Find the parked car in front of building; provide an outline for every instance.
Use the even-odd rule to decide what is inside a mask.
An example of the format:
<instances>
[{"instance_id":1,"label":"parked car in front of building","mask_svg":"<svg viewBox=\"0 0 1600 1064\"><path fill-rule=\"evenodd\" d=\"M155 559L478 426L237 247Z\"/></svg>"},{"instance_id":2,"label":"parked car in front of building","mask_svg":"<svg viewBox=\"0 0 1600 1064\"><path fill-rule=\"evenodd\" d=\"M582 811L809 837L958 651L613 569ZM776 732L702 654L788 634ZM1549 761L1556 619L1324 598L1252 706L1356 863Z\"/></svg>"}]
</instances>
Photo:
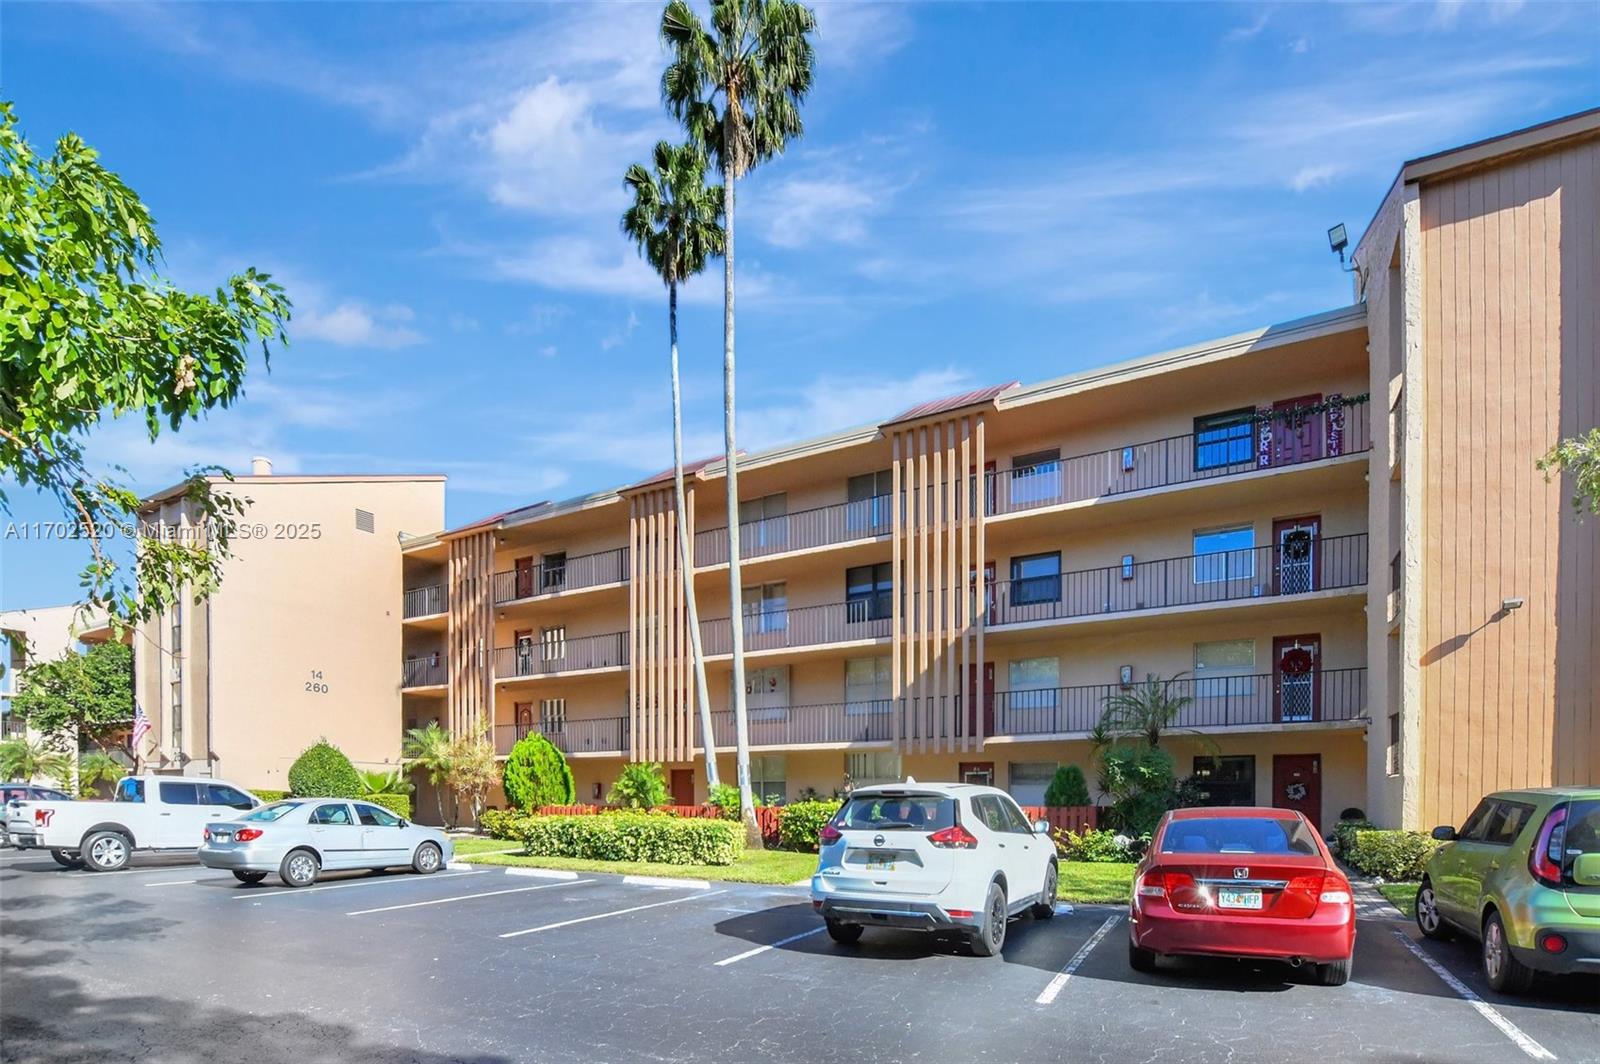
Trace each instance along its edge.
<instances>
[{"instance_id":1,"label":"parked car in front of building","mask_svg":"<svg viewBox=\"0 0 1600 1064\"><path fill-rule=\"evenodd\" d=\"M1029 911L1038 919L1053 916L1058 872L1056 849L1044 820L1031 825L1010 795L996 788L970 784L924 784L908 778L906 783L858 788L819 835L819 867L811 882L811 896L833 940L848 944L859 940L866 926L963 933L977 956L993 956L1002 950L1008 918Z\"/></svg>"},{"instance_id":2,"label":"parked car in front of building","mask_svg":"<svg viewBox=\"0 0 1600 1064\"><path fill-rule=\"evenodd\" d=\"M1459 829L1447 825L1435 828L1432 836L1444 842L1429 860L1415 900L1418 929L1428 938L1445 939L1459 932L1479 941L1484 978L1496 992L1519 993L1528 989L1536 972L1600 974L1600 789L1571 787L1500 791L1483 798Z\"/></svg>"},{"instance_id":3,"label":"parked car in front of building","mask_svg":"<svg viewBox=\"0 0 1600 1064\"><path fill-rule=\"evenodd\" d=\"M323 870L379 869L408 866L420 874L431 874L450 862L454 845L442 831L413 823L382 807L365 802L326 798L291 798L265 805L233 820L217 820L206 824L198 856L205 867L230 870L241 882L256 883L275 872L287 887L301 887L313 884Z\"/></svg>"},{"instance_id":4,"label":"parked car in front of building","mask_svg":"<svg viewBox=\"0 0 1600 1064\"><path fill-rule=\"evenodd\" d=\"M1342 986L1350 976L1356 931L1356 920L1350 885L1309 820L1302 813L1278 808L1200 807L1170 811L1162 818L1136 871L1129 920L1129 963L1136 971L1154 972L1160 956L1189 955L1278 960L1297 966L1311 963L1321 984Z\"/></svg>"},{"instance_id":5,"label":"parked car in front of building","mask_svg":"<svg viewBox=\"0 0 1600 1064\"><path fill-rule=\"evenodd\" d=\"M0 785L0 807L7 806L14 802L31 801L71 801L71 796L57 789L29 783L9 782ZM0 814L0 847L11 845L9 832L5 827L6 814Z\"/></svg>"}]
</instances>

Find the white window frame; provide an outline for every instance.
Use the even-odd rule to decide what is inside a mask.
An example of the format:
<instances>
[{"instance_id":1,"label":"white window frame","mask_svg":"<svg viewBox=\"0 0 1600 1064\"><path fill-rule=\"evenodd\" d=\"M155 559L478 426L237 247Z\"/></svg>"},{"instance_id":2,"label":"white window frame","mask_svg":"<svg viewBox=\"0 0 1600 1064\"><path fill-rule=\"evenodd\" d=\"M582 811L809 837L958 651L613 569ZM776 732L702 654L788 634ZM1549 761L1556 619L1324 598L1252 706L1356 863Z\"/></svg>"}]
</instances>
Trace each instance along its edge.
<instances>
[{"instance_id":1,"label":"white window frame","mask_svg":"<svg viewBox=\"0 0 1600 1064\"><path fill-rule=\"evenodd\" d=\"M1253 581L1256 574L1254 534L1254 526L1248 523L1193 530L1192 537L1192 580L1196 585L1238 580ZM1201 538L1242 533L1248 540L1246 547L1225 547L1218 549L1202 550Z\"/></svg>"},{"instance_id":2,"label":"white window frame","mask_svg":"<svg viewBox=\"0 0 1600 1064\"><path fill-rule=\"evenodd\" d=\"M750 759L751 787L754 795L764 803L773 804L785 804L787 800L787 754L751 754ZM769 796L775 794L779 797L775 803L770 802Z\"/></svg>"},{"instance_id":3,"label":"white window frame","mask_svg":"<svg viewBox=\"0 0 1600 1064\"><path fill-rule=\"evenodd\" d=\"M1237 638L1196 642L1193 646L1193 672L1196 698L1249 696L1254 694L1258 656L1257 641L1252 638ZM1251 660L1249 665L1217 666L1207 667L1202 662L1202 648L1247 643L1251 649ZM1230 683L1224 682L1206 683L1213 680L1222 681L1230 678L1243 678Z\"/></svg>"},{"instance_id":4,"label":"white window frame","mask_svg":"<svg viewBox=\"0 0 1600 1064\"><path fill-rule=\"evenodd\" d=\"M866 751L847 752L845 760L845 770L855 787L901 782L904 778L902 756L896 752L870 750ZM890 766L894 769L892 775L881 774Z\"/></svg>"},{"instance_id":5,"label":"white window frame","mask_svg":"<svg viewBox=\"0 0 1600 1064\"><path fill-rule=\"evenodd\" d=\"M889 713L892 709L892 685L891 662L888 654L869 657L847 659L845 663L845 712L847 716L854 716ZM870 685L857 682L853 686L850 676L852 666L860 667L864 663L872 664L875 677Z\"/></svg>"}]
</instances>

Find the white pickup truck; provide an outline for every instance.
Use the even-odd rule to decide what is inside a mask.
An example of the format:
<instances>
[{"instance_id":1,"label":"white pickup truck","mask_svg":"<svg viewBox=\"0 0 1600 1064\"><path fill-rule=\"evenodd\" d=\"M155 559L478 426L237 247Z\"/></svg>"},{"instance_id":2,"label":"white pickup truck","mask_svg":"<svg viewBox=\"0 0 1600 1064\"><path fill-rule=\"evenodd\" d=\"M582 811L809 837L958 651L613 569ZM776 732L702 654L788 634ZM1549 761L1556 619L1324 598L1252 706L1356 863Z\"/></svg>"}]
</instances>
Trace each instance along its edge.
<instances>
[{"instance_id":1,"label":"white pickup truck","mask_svg":"<svg viewBox=\"0 0 1600 1064\"><path fill-rule=\"evenodd\" d=\"M20 849L48 849L57 862L69 868L85 867L94 871L115 871L125 867L134 851L195 852L201 844L203 830L209 821L232 818L263 804L246 790L217 779L150 775L127 777L118 782L112 801L11 801L5 805L5 828L12 845Z\"/></svg>"}]
</instances>

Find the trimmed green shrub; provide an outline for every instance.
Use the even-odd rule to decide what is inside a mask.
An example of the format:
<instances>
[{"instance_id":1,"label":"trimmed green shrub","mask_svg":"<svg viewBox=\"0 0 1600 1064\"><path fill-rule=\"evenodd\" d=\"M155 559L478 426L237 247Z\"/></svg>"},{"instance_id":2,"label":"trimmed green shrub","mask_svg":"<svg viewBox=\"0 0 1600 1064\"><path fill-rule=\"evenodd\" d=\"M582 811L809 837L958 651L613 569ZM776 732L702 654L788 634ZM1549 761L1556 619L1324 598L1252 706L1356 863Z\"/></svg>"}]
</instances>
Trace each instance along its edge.
<instances>
[{"instance_id":1,"label":"trimmed green shrub","mask_svg":"<svg viewBox=\"0 0 1600 1064\"><path fill-rule=\"evenodd\" d=\"M411 819L411 796L406 794L369 794L360 795L360 800L382 807L407 820Z\"/></svg>"},{"instance_id":2,"label":"trimmed green shrub","mask_svg":"<svg viewBox=\"0 0 1600 1064\"><path fill-rule=\"evenodd\" d=\"M788 849L815 852L819 849L819 832L841 808L842 803L836 800L801 801L779 809L779 837L781 845Z\"/></svg>"},{"instance_id":3,"label":"trimmed green shrub","mask_svg":"<svg viewBox=\"0 0 1600 1064\"><path fill-rule=\"evenodd\" d=\"M1090 804L1090 798L1082 769L1078 765L1060 765L1055 772L1044 796L1044 805L1049 806L1086 806Z\"/></svg>"},{"instance_id":4,"label":"trimmed green shrub","mask_svg":"<svg viewBox=\"0 0 1600 1064\"><path fill-rule=\"evenodd\" d=\"M1351 866L1368 875L1391 881L1411 881L1420 879L1427 861L1439 844L1428 835L1420 832L1395 830L1356 830L1345 859Z\"/></svg>"},{"instance_id":5,"label":"trimmed green shrub","mask_svg":"<svg viewBox=\"0 0 1600 1064\"><path fill-rule=\"evenodd\" d=\"M264 803L276 802L289 797L290 792L283 790L273 790L257 788L252 788L250 792Z\"/></svg>"},{"instance_id":6,"label":"trimmed green shrub","mask_svg":"<svg viewBox=\"0 0 1600 1064\"><path fill-rule=\"evenodd\" d=\"M718 783L710 788L706 804L718 809L722 818L733 820L740 819L740 793L738 787L724 783Z\"/></svg>"},{"instance_id":7,"label":"trimmed green shrub","mask_svg":"<svg viewBox=\"0 0 1600 1064\"><path fill-rule=\"evenodd\" d=\"M547 737L538 733L532 733L515 743L505 763L503 773L503 787L508 803L513 807L530 811L542 806L571 804L575 797L574 777L564 755Z\"/></svg>"},{"instance_id":8,"label":"trimmed green shrub","mask_svg":"<svg viewBox=\"0 0 1600 1064\"><path fill-rule=\"evenodd\" d=\"M324 797L352 799L362 797L363 788L360 776L349 759L336 747L322 739L304 751L291 766L288 775L291 794L301 797Z\"/></svg>"},{"instance_id":9,"label":"trimmed green shrub","mask_svg":"<svg viewBox=\"0 0 1600 1064\"><path fill-rule=\"evenodd\" d=\"M1138 857L1134 840L1109 830L1097 830L1091 829L1080 833L1059 830L1054 833L1059 853L1064 860L1094 863L1120 863L1137 861Z\"/></svg>"},{"instance_id":10,"label":"trimmed green shrub","mask_svg":"<svg viewBox=\"0 0 1600 1064\"><path fill-rule=\"evenodd\" d=\"M482 831L493 838L502 839L516 839L515 830L517 822L523 818L522 814L509 810L486 809L479 815L479 825Z\"/></svg>"},{"instance_id":11,"label":"trimmed green shrub","mask_svg":"<svg viewBox=\"0 0 1600 1064\"><path fill-rule=\"evenodd\" d=\"M528 816L516 818L511 828L512 836L522 843L526 854L541 856L558 856L597 860L723 865L733 864L743 851L744 833L740 823L716 819L633 814L612 816Z\"/></svg>"},{"instance_id":12,"label":"trimmed green shrub","mask_svg":"<svg viewBox=\"0 0 1600 1064\"><path fill-rule=\"evenodd\" d=\"M606 798L609 804L635 810L642 809L647 810L667 803L669 791L659 763L630 762L626 765Z\"/></svg>"},{"instance_id":13,"label":"trimmed green shrub","mask_svg":"<svg viewBox=\"0 0 1600 1064\"><path fill-rule=\"evenodd\" d=\"M1377 829L1377 825L1365 819L1357 820L1340 820L1333 829L1334 841L1332 849L1336 855L1345 856L1347 860L1354 843L1354 836L1357 831L1373 830Z\"/></svg>"}]
</instances>

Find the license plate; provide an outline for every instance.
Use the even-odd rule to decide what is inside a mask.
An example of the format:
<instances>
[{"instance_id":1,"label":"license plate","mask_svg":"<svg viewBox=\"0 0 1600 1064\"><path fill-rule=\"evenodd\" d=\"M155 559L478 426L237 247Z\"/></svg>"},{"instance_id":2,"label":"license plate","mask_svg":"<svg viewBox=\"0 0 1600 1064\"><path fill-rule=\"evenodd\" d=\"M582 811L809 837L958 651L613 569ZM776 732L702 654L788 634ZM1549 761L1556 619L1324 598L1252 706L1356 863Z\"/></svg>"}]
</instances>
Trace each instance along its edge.
<instances>
[{"instance_id":1,"label":"license plate","mask_svg":"<svg viewBox=\"0 0 1600 1064\"><path fill-rule=\"evenodd\" d=\"M888 854L868 854L866 858L866 868L870 871L893 871L896 865Z\"/></svg>"},{"instance_id":2,"label":"license plate","mask_svg":"<svg viewBox=\"0 0 1600 1064\"><path fill-rule=\"evenodd\" d=\"M213 832L212 837L213 842L220 843L227 843L231 841L232 837L231 832Z\"/></svg>"},{"instance_id":3,"label":"license plate","mask_svg":"<svg viewBox=\"0 0 1600 1064\"><path fill-rule=\"evenodd\" d=\"M1253 909L1258 910L1263 907L1263 895L1259 889L1251 890L1239 890L1221 889L1218 894L1218 907L1230 909Z\"/></svg>"}]
</instances>

